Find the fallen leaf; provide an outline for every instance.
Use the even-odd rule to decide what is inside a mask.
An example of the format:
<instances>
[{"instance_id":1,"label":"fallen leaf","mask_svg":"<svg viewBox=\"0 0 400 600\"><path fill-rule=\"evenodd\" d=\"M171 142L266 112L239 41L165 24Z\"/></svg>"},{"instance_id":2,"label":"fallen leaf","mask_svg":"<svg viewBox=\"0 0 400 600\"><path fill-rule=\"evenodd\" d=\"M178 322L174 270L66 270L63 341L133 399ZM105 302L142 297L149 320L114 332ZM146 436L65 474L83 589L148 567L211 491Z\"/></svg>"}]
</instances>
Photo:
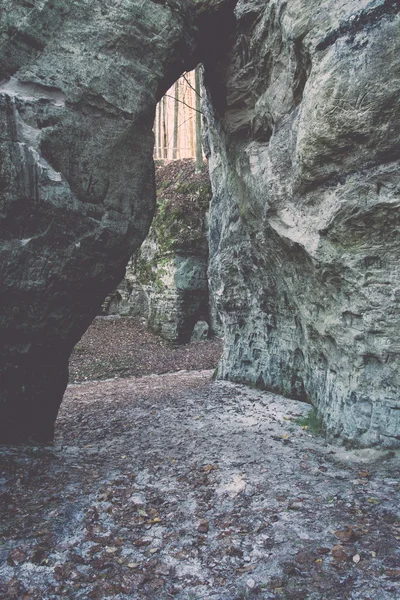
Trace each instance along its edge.
<instances>
[{"instance_id":1,"label":"fallen leaf","mask_svg":"<svg viewBox=\"0 0 400 600\"><path fill-rule=\"evenodd\" d=\"M337 537L340 541L344 542L348 542L355 539L356 537L352 527L347 527L346 529L342 530L338 530L333 532L336 538Z\"/></svg>"},{"instance_id":2,"label":"fallen leaf","mask_svg":"<svg viewBox=\"0 0 400 600\"><path fill-rule=\"evenodd\" d=\"M203 466L202 471L208 474L211 472L211 471L219 469L217 465L207 464L209 465Z\"/></svg>"},{"instance_id":3,"label":"fallen leaf","mask_svg":"<svg viewBox=\"0 0 400 600\"><path fill-rule=\"evenodd\" d=\"M247 565L243 567L237 569L237 573L242 574L254 571L256 569L256 565Z\"/></svg>"},{"instance_id":4,"label":"fallen leaf","mask_svg":"<svg viewBox=\"0 0 400 600\"><path fill-rule=\"evenodd\" d=\"M139 563L128 563L128 568L133 569L137 568L139 565Z\"/></svg>"},{"instance_id":5,"label":"fallen leaf","mask_svg":"<svg viewBox=\"0 0 400 600\"><path fill-rule=\"evenodd\" d=\"M385 575L392 578L400 578L400 569L385 569L384 572Z\"/></svg>"},{"instance_id":6,"label":"fallen leaf","mask_svg":"<svg viewBox=\"0 0 400 600\"><path fill-rule=\"evenodd\" d=\"M139 538L133 542L134 545L139 547L143 546L150 545L151 541L143 538Z\"/></svg>"},{"instance_id":7,"label":"fallen leaf","mask_svg":"<svg viewBox=\"0 0 400 600\"><path fill-rule=\"evenodd\" d=\"M14 566L15 563L21 563L25 561L26 557L26 553L18 548L16 548L9 553L7 561L9 565Z\"/></svg>"},{"instance_id":8,"label":"fallen leaf","mask_svg":"<svg viewBox=\"0 0 400 600\"><path fill-rule=\"evenodd\" d=\"M295 561L300 564L303 565L311 564L315 560L315 556L313 553L305 551L300 551L296 554Z\"/></svg>"},{"instance_id":9,"label":"fallen leaf","mask_svg":"<svg viewBox=\"0 0 400 600\"><path fill-rule=\"evenodd\" d=\"M371 504L380 504L380 500L374 497L372 497L367 499L367 502Z\"/></svg>"},{"instance_id":10,"label":"fallen leaf","mask_svg":"<svg viewBox=\"0 0 400 600\"><path fill-rule=\"evenodd\" d=\"M361 555L357 554L353 556L352 559L355 564L358 564L360 561L360 556Z\"/></svg>"},{"instance_id":11,"label":"fallen leaf","mask_svg":"<svg viewBox=\"0 0 400 600\"><path fill-rule=\"evenodd\" d=\"M349 558L343 546L341 545L337 545L332 548L331 553L335 560L341 561L345 561Z\"/></svg>"}]
</instances>

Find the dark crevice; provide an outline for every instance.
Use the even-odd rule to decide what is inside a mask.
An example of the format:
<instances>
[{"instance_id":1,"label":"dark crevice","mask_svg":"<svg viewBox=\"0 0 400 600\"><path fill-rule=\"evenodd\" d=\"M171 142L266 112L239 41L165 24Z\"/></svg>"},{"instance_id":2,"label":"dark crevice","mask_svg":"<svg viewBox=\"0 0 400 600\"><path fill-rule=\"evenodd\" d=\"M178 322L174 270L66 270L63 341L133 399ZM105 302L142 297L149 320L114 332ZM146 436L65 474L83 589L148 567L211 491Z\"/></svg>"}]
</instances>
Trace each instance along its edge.
<instances>
[{"instance_id":1,"label":"dark crevice","mask_svg":"<svg viewBox=\"0 0 400 600\"><path fill-rule=\"evenodd\" d=\"M310 74L312 65L310 56L304 47L303 42L303 36L294 41L294 51L296 59L296 67L293 84L293 98L296 106L300 103L303 97L304 89Z\"/></svg>"},{"instance_id":2,"label":"dark crevice","mask_svg":"<svg viewBox=\"0 0 400 600\"><path fill-rule=\"evenodd\" d=\"M10 38L17 42L21 42L32 48L37 51L43 51L46 45L40 40L26 31L19 30L14 26L10 26L8 30L8 34Z\"/></svg>"},{"instance_id":3,"label":"dark crevice","mask_svg":"<svg viewBox=\"0 0 400 600\"><path fill-rule=\"evenodd\" d=\"M367 27L373 27L379 24L382 19L386 17L393 18L400 12L400 0L385 0L381 5L370 10L356 14L347 21L340 24L338 28L332 31L322 40L317 44L316 49L318 51L323 51L333 44L341 37L355 35Z\"/></svg>"},{"instance_id":4,"label":"dark crevice","mask_svg":"<svg viewBox=\"0 0 400 600\"><path fill-rule=\"evenodd\" d=\"M228 57L231 49L237 41L233 34L236 32L236 19L234 13L236 2L233 2L227 5L224 5L217 15L205 15L199 19L200 45L200 51L204 68L204 83L206 87L216 114L220 117L224 114L227 106L226 71L229 60Z\"/></svg>"}]
</instances>

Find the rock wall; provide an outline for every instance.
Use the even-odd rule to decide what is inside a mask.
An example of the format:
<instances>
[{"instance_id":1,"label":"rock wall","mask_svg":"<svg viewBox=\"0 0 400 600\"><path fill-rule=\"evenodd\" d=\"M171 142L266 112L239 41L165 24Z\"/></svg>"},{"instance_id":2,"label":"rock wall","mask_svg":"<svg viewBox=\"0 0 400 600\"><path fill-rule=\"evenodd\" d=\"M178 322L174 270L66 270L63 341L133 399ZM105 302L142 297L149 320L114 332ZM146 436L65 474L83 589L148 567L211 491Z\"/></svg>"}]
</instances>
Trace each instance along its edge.
<instances>
[{"instance_id":1,"label":"rock wall","mask_svg":"<svg viewBox=\"0 0 400 600\"><path fill-rule=\"evenodd\" d=\"M68 358L73 347L98 312L105 297L123 277L126 263L147 233L155 206L152 127L156 102L181 73L194 67L198 60L198 30L194 23L197 14L191 3L176 1L164 5L149 0L47 1L2 0L0 15L0 159L0 442L52 439L54 422L68 378ZM204 21L216 2L209 2L201 16Z\"/></svg>"},{"instance_id":2,"label":"rock wall","mask_svg":"<svg viewBox=\"0 0 400 600\"><path fill-rule=\"evenodd\" d=\"M398 0L154 0L48 1L2 0L0 24L0 441L49 440L67 379L69 354L108 294L123 277L125 265L148 231L155 204L152 152L155 103L181 73L203 60L208 97L209 143L214 196L211 223L211 283L224 326L226 346L219 376L248 382L315 403L324 417L329 432L359 444L400 445L398 306L400 299L398 247L399 198L400 48Z\"/></svg>"},{"instance_id":3,"label":"rock wall","mask_svg":"<svg viewBox=\"0 0 400 600\"><path fill-rule=\"evenodd\" d=\"M218 376L249 383L315 404L323 418L329 434L362 445L374 444L400 446L399 310L400 294L399 264L400 146L400 4L392 1L239 0L235 8L236 26L224 56L214 64L205 63L205 84L207 89L211 178L214 194L211 211L211 285L225 329L225 348Z\"/></svg>"},{"instance_id":4,"label":"rock wall","mask_svg":"<svg viewBox=\"0 0 400 600\"><path fill-rule=\"evenodd\" d=\"M211 197L211 187L207 169L196 175L194 160L185 159L158 165L156 171L157 205L155 216L148 235L141 247L131 258L127 266L125 277L114 292L107 297L102 309L103 314L133 315L145 318L148 322L148 327L172 343L185 343L190 341L195 326L198 321L210 322L207 271L208 267L207 214Z\"/></svg>"}]
</instances>

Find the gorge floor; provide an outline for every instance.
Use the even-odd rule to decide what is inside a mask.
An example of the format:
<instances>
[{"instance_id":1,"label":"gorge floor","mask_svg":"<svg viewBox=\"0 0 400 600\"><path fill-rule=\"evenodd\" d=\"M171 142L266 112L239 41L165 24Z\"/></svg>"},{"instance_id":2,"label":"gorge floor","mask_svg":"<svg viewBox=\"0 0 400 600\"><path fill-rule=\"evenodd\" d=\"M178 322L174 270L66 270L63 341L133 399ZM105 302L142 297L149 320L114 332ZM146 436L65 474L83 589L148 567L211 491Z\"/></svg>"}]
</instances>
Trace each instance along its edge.
<instances>
[{"instance_id":1,"label":"gorge floor","mask_svg":"<svg viewBox=\"0 0 400 600\"><path fill-rule=\"evenodd\" d=\"M322 436L314 436L297 422L309 413L309 405L228 382L212 381L211 369L88 382L69 385L58 419L54 446L48 447L3 447L1 454L0 503L1 518L0 573L0 597L9 600L97 599L218 600L268 599L273 600L394 600L400 596L399 454L375 450L350 450L327 444Z\"/></svg>"}]
</instances>

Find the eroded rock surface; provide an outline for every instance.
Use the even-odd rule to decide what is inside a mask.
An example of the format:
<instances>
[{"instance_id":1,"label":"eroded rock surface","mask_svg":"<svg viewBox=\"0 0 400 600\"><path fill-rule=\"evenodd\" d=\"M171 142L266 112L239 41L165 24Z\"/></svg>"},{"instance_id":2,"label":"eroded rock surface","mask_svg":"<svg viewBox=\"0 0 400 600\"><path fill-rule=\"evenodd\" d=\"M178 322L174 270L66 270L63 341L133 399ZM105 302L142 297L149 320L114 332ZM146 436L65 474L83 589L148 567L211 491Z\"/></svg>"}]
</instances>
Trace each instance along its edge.
<instances>
[{"instance_id":1,"label":"eroded rock surface","mask_svg":"<svg viewBox=\"0 0 400 600\"><path fill-rule=\"evenodd\" d=\"M248 382L296 398L311 401L323 415L329 433L362 444L398 445L400 440L399 365L399 225L400 39L399 2L387 1L238 1L235 11L236 28L224 57L215 64L205 63L205 82L211 104L208 108L211 177L215 188L211 214L211 284L225 328L225 349L219 377Z\"/></svg>"},{"instance_id":2,"label":"eroded rock surface","mask_svg":"<svg viewBox=\"0 0 400 600\"><path fill-rule=\"evenodd\" d=\"M54 421L67 382L69 353L98 311L105 297L123 277L126 263L148 232L155 204L152 129L156 101L182 72L195 66L199 47L195 2L162 3L134 0L106 0L94 3L88 0L45 2L41 0L30 2L3 0L0 15L0 181L1 199L0 291L1 369L0 392L0 441L5 442L33 438L44 441L52 438ZM200 25L225 2L208 2L201 6Z\"/></svg>"},{"instance_id":3,"label":"eroded rock surface","mask_svg":"<svg viewBox=\"0 0 400 600\"><path fill-rule=\"evenodd\" d=\"M149 328L172 343L188 343L197 322L204 319L209 321L209 294L207 276L208 261L207 214L211 197L211 188L207 170L196 175L194 161L186 159L166 163L156 167L157 206L155 216L148 235L141 247L131 258L127 266L125 277L114 292L107 297L103 307L103 314L110 314L140 316L147 320Z\"/></svg>"},{"instance_id":4,"label":"eroded rock surface","mask_svg":"<svg viewBox=\"0 0 400 600\"><path fill-rule=\"evenodd\" d=\"M212 285L224 323L226 343L220 376L249 382L315 403L323 415L330 432L361 444L399 445L398 303L400 296L398 261L400 78L399 4L397 0L269 0L213 0L154 2L150 0L54 1L3 0L0 27L0 178L1 200L0 290L1 322L0 440L52 439L54 421L67 381L67 361L72 348L99 309L102 301L123 277L126 262L147 234L154 207L152 125L156 101L182 72L203 60L209 99L210 152L215 196L211 229Z\"/></svg>"}]
</instances>

